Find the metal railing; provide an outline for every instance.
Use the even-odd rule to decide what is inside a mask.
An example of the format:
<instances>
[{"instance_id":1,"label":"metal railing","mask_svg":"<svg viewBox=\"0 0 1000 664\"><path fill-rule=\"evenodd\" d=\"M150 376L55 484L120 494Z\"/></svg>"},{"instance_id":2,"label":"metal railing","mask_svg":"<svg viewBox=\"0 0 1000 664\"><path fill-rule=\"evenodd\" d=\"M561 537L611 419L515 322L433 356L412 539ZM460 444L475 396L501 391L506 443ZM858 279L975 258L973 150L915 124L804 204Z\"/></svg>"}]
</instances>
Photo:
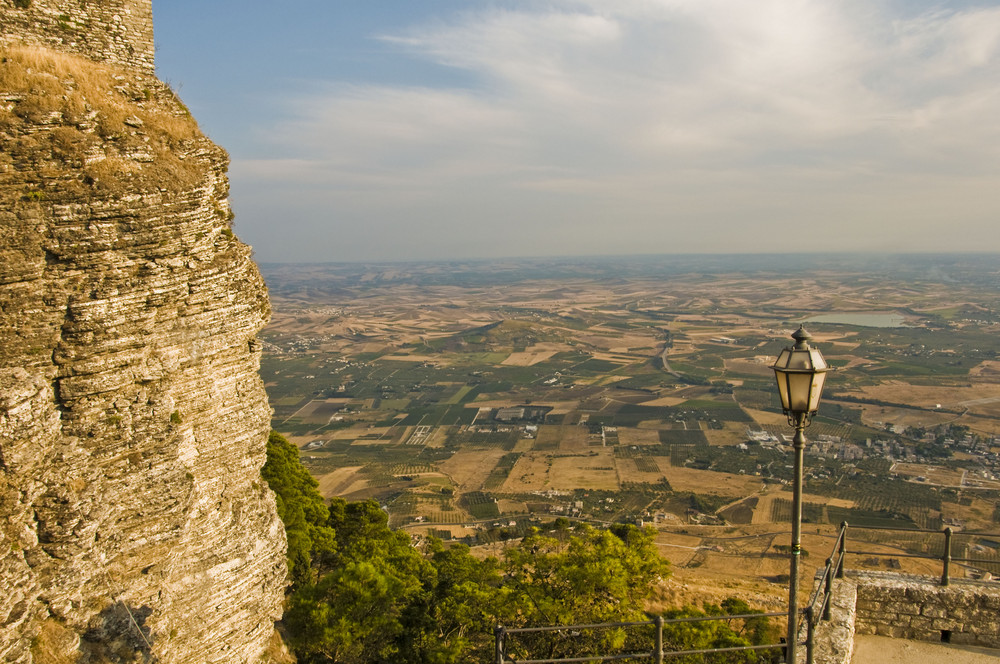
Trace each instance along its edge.
<instances>
[{"instance_id":1,"label":"metal railing","mask_svg":"<svg viewBox=\"0 0 1000 664\"><path fill-rule=\"evenodd\" d=\"M717 653L746 652L769 650L781 651L783 658L786 644L781 643L684 650L671 649L669 644L664 642L664 627L676 624L715 621L745 620L776 617L787 617L787 612L743 614L702 616L668 619L659 616L647 621L550 626L519 628L508 628L498 625L495 629L495 651L494 664L555 664L585 662L598 662L618 660L651 660L656 664L663 664L666 659L683 656L704 655ZM530 659L516 659L509 656L507 638L512 635L547 632L561 632L570 637L578 636L581 631L646 626L653 627L653 650L605 655L590 655L554 658Z\"/></svg>"},{"instance_id":2,"label":"metal railing","mask_svg":"<svg viewBox=\"0 0 1000 664\"><path fill-rule=\"evenodd\" d=\"M813 593L804 611L807 628L807 664L812 664L815 641L815 629L820 621L830 620L833 579L844 577L844 567L847 554L862 556L867 555L879 558L916 558L942 561L940 585L947 587L950 583L952 565L956 563L1000 566L1000 556L991 559L953 556L953 540L956 532L950 527L939 530L898 528L879 526L850 526L855 531L886 531L905 534L909 536L924 535L929 542L928 549L934 548L933 540L939 535L943 538L940 553L919 553L892 551L848 550L847 541L849 526L847 522L842 522L832 553L826 560L825 568L821 571ZM1000 534L963 531L962 535L972 538L997 538L989 541L1000 544Z\"/></svg>"},{"instance_id":3,"label":"metal railing","mask_svg":"<svg viewBox=\"0 0 1000 664\"><path fill-rule=\"evenodd\" d=\"M845 521L841 526L831 556L827 558L825 567L821 573L811 597L804 610L805 623L807 627L806 646L806 664L813 664L815 645L815 633L816 627L821 620L830 620L831 612L833 578L843 578L845 560L847 551L846 546L847 524Z\"/></svg>"},{"instance_id":4,"label":"metal railing","mask_svg":"<svg viewBox=\"0 0 1000 664\"><path fill-rule=\"evenodd\" d=\"M672 624L696 622L743 620L758 618L787 617L787 612L728 615L718 615L665 619L659 616L649 621L515 628L495 627L495 664L553 664L623 660L651 660L656 664L675 657L733 652L773 650L781 652L782 660L786 657L785 642L773 644L682 650L673 649L664 642L664 628ZM834 579L843 578L847 554L883 558L917 558L942 561L940 584L947 587L950 583L951 569L955 563L992 566L1000 572L1000 552L993 558L976 558L952 555L955 533L951 527L940 530L910 529L876 526L850 526L851 531L887 531L914 536L925 536L923 546L929 552L921 553L887 551L849 550L848 541L849 525L842 522L833 549L818 577L814 590L806 606L798 613L806 628L805 641L796 645L806 645L806 663L813 664L817 625L822 621L830 621ZM566 637L578 637L583 630L653 627L653 646L651 650L605 655L595 655L534 659L515 659L508 654L507 639L513 635L560 631ZM993 543L1000 549L1000 534L962 531L961 535ZM943 538L939 552L931 553L928 550L937 548L933 541L938 535Z\"/></svg>"},{"instance_id":5,"label":"metal railing","mask_svg":"<svg viewBox=\"0 0 1000 664\"><path fill-rule=\"evenodd\" d=\"M1000 548L1000 533L993 533L970 531L955 531L949 527L939 530L888 527L884 526L849 526L847 522L842 522L834 550L827 562L827 569L824 573L824 579L828 574L831 564L836 564L835 576L839 578L843 576L844 559L847 553L858 556L868 555L877 558L915 558L929 560L940 560L942 564L940 584L947 587L950 583L951 569L954 564L981 565L1000 569L1000 555L996 555L992 558L976 558L965 556L956 556L953 552L953 541L958 536L990 542L994 548ZM911 537L922 535L926 541L922 546L926 551L919 553L900 551L847 550L847 535L849 528L856 531L891 532ZM941 545L939 549L933 542L936 536L941 536ZM898 547L901 538L896 538L890 545ZM939 552L931 553L930 549L938 549Z\"/></svg>"}]
</instances>

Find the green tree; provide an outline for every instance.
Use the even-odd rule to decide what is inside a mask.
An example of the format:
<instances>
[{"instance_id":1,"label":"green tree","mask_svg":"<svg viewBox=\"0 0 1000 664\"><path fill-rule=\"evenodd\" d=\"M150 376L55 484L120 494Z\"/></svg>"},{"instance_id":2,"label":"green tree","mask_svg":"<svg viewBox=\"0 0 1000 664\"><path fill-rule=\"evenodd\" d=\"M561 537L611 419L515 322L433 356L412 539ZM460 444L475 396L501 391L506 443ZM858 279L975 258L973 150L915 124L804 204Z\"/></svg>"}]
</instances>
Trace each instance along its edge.
<instances>
[{"instance_id":1,"label":"green tree","mask_svg":"<svg viewBox=\"0 0 1000 664\"><path fill-rule=\"evenodd\" d=\"M285 618L293 648L300 660L306 662L366 663L403 661L398 655L408 636L413 606L424 604L435 583L435 569L413 546L407 533L392 531L388 526L388 517L374 500L349 503L336 497L325 511L328 525L336 535L335 546L326 554L323 572L315 583L302 584L291 597Z\"/></svg>"},{"instance_id":2,"label":"green tree","mask_svg":"<svg viewBox=\"0 0 1000 664\"><path fill-rule=\"evenodd\" d=\"M351 561L320 579L317 583L303 586L292 595L285 618L293 649L301 662L331 662L356 663L401 661L396 657L405 626L401 619L407 607L424 588L421 579L393 566L384 557L367 561Z\"/></svg>"},{"instance_id":3,"label":"green tree","mask_svg":"<svg viewBox=\"0 0 1000 664\"><path fill-rule=\"evenodd\" d=\"M653 540L653 529L641 530L633 526L620 526L615 533L580 525L569 538L563 541L533 533L507 552L504 561L505 579L512 593L511 603L516 609L508 618L508 626L566 625L645 620L644 606L657 582L669 574L668 564L658 555ZM529 636L519 640L532 655L550 658L576 656L589 653L620 652L630 641L629 630L619 628L570 635L561 631Z\"/></svg>"},{"instance_id":4,"label":"green tree","mask_svg":"<svg viewBox=\"0 0 1000 664\"><path fill-rule=\"evenodd\" d=\"M454 664L491 659L495 624L511 627L646 620L644 608L657 582L670 572L656 550L651 529L642 530L629 525L614 525L609 532L558 520L552 538L535 531L519 541L512 540L502 559L474 557L466 545L445 546L433 538L419 551L406 533L390 530L387 515L375 501L349 502L336 497L326 505L317 490L317 484L302 466L296 448L275 432L268 441L268 460L261 474L276 493L279 514L287 527L291 584L284 621L289 644L301 664ZM651 647L651 628L643 627L520 635L508 641L511 654L554 657L647 650ZM688 623L670 632L680 647L710 647L758 643L769 633L766 619L745 619L705 625ZM727 600L720 606L705 606L710 615L751 613L741 600ZM735 654L732 662L758 661Z\"/></svg>"},{"instance_id":5,"label":"green tree","mask_svg":"<svg viewBox=\"0 0 1000 664\"><path fill-rule=\"evenodd\" d=\"M766 617L755 618L671 623L664 625L664 648L672 651L726 648L776 643L778 638L777 629ZM662 617L669 619L750 614L761 613L751 609L744 601L734 598L728 598L719 605L705 603L702 610L689 606L664 612ZM773 650L753 651L738 651L713 655L712 661L721 664L756 664L782 660L782 652L777 648ZM700 664L704 661L698 654L684 657L672 657L671 660L684 664Z\"/></svg>"},{"instance_id":6,"label":"green tree","mask_svg":"<svg viewBox=\"0 0 1000 664\"><path fill-rule=\"evenodd\" d=\"M267 460L261 471L262 476L275 494L278 514L284 524L288 543L287 554L290 580L296 585L309 582L313 579L312 564L314 558L321 559L331 556L336 548L336 534L329 524L329 511L317 489L318 483L301 464L298 449L280 434L272 430L267 443Z\"/></svg>"},{"instance_id":7,"label":"green tree","mask_svg":"<svg viewBox=\"0 0 1000 664\"><path fill-rule=\"evenodd\" d=\"M433 590L422 598L424 603L412 605L409 617L408 633L401 651L405 658L398 661L420 662L431 664L448 664L473 661L489 661L492 657L494 625L504 621L509 612L510 591L504 586L499 561L492 557L481 559L472 556L469 547L461 544L444 548L439 541L430 540L430 561L436 572Z\"/></svg>"}]
</instances>

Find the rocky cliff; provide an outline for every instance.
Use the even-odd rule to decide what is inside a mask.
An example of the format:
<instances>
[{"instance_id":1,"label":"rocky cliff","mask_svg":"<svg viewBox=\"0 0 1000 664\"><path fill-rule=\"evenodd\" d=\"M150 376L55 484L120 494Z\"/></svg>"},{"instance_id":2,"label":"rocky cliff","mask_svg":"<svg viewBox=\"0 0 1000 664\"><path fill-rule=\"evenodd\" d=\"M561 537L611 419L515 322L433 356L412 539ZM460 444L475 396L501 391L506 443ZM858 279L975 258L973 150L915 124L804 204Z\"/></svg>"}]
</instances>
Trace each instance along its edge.
<instances>
[{"instance_id":1,"label":"rocky cliff","mask_svg":"<svg viewBox=\"0 0 1000 664\"><path fill-rule=\"evenodd\" d=\"M280 610L285 575L284 536L271 493L259 477L270 415L258 369L260 351L254 337L269 315L266 291L248 249L231 232L225 152L206 139L172 91L151 75L150 0L0 0L0 299L0 660L8 662L256 662L265 650Z\"/></svg>"}]
</instances>

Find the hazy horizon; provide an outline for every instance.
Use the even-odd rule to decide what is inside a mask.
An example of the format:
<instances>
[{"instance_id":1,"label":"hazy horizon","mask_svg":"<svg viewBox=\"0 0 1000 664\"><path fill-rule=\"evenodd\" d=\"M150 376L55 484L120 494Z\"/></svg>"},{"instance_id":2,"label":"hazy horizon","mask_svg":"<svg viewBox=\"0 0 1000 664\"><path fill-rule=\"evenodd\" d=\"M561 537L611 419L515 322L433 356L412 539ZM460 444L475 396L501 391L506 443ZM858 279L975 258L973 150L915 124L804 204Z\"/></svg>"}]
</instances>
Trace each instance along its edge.
<instances>
[{"instance_id":1,"label":"hazy horizon","mask_svg":"<svg viewBox=\"0 0 1000 664\"><path fill-rule=\"evenodd\" d=\"M414 259L389 259L379 260L357 259L276 261L256 260L260 265L304 265L357 264L419 264L426 263L528 261L542 261L607 260L612 261L632 258L649 259L665 258L734 257L749 259L771 257L779 258L783 257L806 261L813 257L826 258L847 257L868 258L875 260L912 257L922 258L1000 257L1000 251L901 251L895 252L857 251L771 252L738 252L628 253L619 254L509 255Z\"/></svg>"},{"instance_id":2,"label":"hazy horizon","mask_svg":"<svg viewBox=\"0 0 1000 664\"><path fill-rule=\"evenodd\" d=\"M220 0L207 6L187 0L154 1L158 74L174 86L206 132L232 154L232 198L239 233L266 262L445 260L547 254L717 253L827 251L1000 252L1000 198L994 194L1000 165L1000 93L1000 5L896 0L739 3L725 0L547 0L336 3L302 0L275 9L273 3Z\"/></svg>"}]
</instances>

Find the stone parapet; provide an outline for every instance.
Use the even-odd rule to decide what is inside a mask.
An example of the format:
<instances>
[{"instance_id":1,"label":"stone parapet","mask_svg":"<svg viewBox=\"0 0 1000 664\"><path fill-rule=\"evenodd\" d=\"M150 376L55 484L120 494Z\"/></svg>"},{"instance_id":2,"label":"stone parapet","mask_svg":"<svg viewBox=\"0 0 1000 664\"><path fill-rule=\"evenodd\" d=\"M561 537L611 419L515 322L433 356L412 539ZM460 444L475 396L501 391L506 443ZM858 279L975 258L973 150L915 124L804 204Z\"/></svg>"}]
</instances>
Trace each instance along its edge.
<instances>
[{"instance_id":1,"label":"stone parapet","mask_svg":"<svg viewBox=\"0 0 1000 664\"><path fill-rule=\"evenodd\" d=\"M814 636L814 663L819 664L850 664L855 636L859 634L883 636L900 639L1000 648L1000 584L963 579L953 580L949 586L941 586L937 578L883 572L847 571L843 579L837 579L833 584L830 620L818 622ZM805 653L800 653L799 664L805 664Z\"/></svg>"},{"instance_id":2,"label":"stone parapet","mask_svg":"<svg viewBox=\"0 0 1000 664\"><path fill-rule=\"evenodd\" d=\"M857 608L856 631L861 634L872 634L906 639L932 641L1000 648L1000 584L955 578L948 586L942 586L934 579L918 576L872 572L854 572L849 577L857 586Z\"/></svg>"}]
</instances>

